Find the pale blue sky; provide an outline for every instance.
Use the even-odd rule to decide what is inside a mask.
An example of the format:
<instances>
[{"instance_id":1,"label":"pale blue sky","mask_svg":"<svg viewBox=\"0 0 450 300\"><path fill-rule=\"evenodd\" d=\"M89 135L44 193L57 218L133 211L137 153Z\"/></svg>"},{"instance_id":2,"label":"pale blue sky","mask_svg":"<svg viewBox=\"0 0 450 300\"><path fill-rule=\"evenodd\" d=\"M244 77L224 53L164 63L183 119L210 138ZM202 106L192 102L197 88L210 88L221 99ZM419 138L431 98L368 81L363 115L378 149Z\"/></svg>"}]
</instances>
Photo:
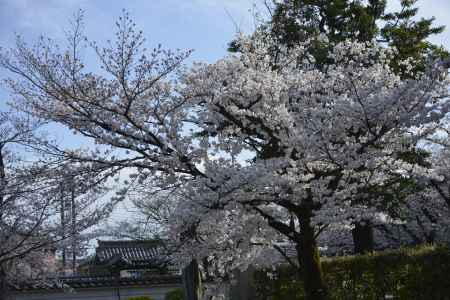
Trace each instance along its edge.
<instances>
[{"instance_id":1,"label":"pale blue sky","mask_svg":"<svg viewBox=\"0 0 450 300\"><path fill-rule=\"evenodd\" d=\"M130 0L126 1L112 0L0 0L0 45L4 47L10 46L13 42L15 33L20 33L27 38L35 38L41 33L58 39L63 37L63 29L68 26L68 21L73 13L80 8L86 11L86 23L87 33L90 38L101 41L112 37L115 21L123 8L128 10L138 25L153 44L162 43L166 48L196 49L192 59L212 61L226 54L226 46L236 33L236 26L245 31L250 31L253 27L253 19L251 11L254 4L261 6L262 0ZM450 49L450 0L419 0L421 16L436 16L438 24L448 25L449 31L435 38L432 41L446 44ZM389 6L398 7L399 0L389 0Z\"/></svg>"},{"instance_id":2,"label":"pale blue sky","mask_svg":"<svg viewBox=\"0 0 450 300\"><path fill-rule=\"evenodd\" d=\"M252 15L249 11L252 7L253 0L132 0L128 1L94 0L0 0L0 33L2 46L10 44L14 38L14 33L19 33L29 37L35 37L41 33L57 38L63 38L63 30L68 24L68 18L81 7L86 13L86 30L89 37L96 40L103 40L113 37L114 23L123 8L129 11L132 17L148 38L151 44L161 43L167 48L196 49L196 53L192 56L197 60L214 60L225 54L227 43L236 33L235 23L245 30L252 28Z\"/></svg>"}]
</instances>

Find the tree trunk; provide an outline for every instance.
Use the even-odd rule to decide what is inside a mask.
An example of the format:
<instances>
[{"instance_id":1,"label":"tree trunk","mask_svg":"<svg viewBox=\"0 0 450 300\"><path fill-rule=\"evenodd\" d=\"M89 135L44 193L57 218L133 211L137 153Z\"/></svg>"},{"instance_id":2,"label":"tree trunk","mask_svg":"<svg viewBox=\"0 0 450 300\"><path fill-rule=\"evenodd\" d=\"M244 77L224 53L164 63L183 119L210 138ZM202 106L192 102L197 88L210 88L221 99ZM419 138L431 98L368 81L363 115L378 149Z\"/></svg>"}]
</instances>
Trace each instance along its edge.
<instances>
[{"instance_id":1,"label":"tree trunk","mask_svg":"<svg viewBox=\"0 0 450 300\"><path fill-rule=\"evenodd\" d=\"M372 224L368 221L363 221L355 224L355 226L352 232L354 247L354 254L362 254L374 251L374 230Z\"/></svg>"},{"instance_id":2,"label":"tree trunk","mask_svg":"<svg viewBox=\"0 0 450 300\"><path fill-rule=\"evenodd\" d=\"M3 196L5 188L7 184L5 168L4 160L3 155L3 148L1 145L0 150L0 220L3 224L3 213L2 207L4 200ZM7 289L6 274L4 268L4 266L0 265L0 300L6 300Z\"/></svg>"},{"instance_id":3,"label":"tree trunk","mask_svg":"<svg viewBox=\"0 0 450 300\"><path fill-rule=\"evenodd\" d=\"M201 281L201 276L197 261L194 259L183 271L182 275L184 288L185 300L201 300L203 296L203 291Z\"/></svg>"},{"instance_id":4,"label":"tree trunk","mask_svg":"<svg viewBox=\"0 0 450 300\"><path fill-rule=\"evenodd\" d=\"M320 259L320 255L315 237L314 228L311 226L309 218L302 218L301 223L301 232L302 240L297 245L297 254L299 259L301 276L303 279L306 296L306 300L327 300L329 297L324 281L322 268Z\"/></svg>"},{"instance_id":5,"label":"tree trunk","mask_svg":"<svg viewBox=\"0 0 450 300\"><path fill-rule=\"evenodd\" d=\"M6 275L4 270L3 267L0 267L0 300L6 300L7 294L7 288Z\"/></svg>"},{"instance_id":6,"label":"tree trunk","mask_svg":"<svg viewBox=\"0 0 450 300\"><path fill-rule=\"evenodd\" d=\"M6 176L5 167L3 155L3 150L1 145L0 148L0 221L3 221L3 209L4 195L4 191L7 185L7 181Z\"/></svg>"}]
</instances>

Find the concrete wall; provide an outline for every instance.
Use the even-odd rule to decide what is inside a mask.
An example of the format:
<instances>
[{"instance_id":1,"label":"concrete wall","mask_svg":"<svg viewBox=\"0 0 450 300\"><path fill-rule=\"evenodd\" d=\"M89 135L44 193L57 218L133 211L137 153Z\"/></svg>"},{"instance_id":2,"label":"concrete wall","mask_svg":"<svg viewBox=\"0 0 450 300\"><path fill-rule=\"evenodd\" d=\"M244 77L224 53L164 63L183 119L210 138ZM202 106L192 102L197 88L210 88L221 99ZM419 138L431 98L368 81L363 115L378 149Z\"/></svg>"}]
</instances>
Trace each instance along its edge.
<instances>
[{"instance_id":1,"label":"concrete wall","mask_svg":"<svg viewBox=\"0 0 450 300\"><path fill-rule=\"evenodd\" d=\"M164 300L165 294L173 289L180 288L180 285L160 285L162 286L142 287L124 287L120 288L120 299L116 288L108 287L110 288L100 288L78 289L72 292L54 291L46 291L24 292L16 293L11 295L8 300L120 300L126 300L130 297L137 296L150 296L155 300Z\"/></svg>"}]
</instances>

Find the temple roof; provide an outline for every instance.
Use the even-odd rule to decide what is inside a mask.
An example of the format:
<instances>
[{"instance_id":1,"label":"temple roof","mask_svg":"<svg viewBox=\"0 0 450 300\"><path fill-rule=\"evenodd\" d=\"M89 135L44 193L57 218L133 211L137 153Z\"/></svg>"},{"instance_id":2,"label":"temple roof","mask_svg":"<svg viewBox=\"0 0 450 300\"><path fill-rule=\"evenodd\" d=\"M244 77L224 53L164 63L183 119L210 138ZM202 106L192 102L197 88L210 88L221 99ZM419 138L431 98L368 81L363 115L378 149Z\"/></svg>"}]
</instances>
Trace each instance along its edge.
<instances>
[{"instance_id":1,"label":"temple roof","mask_svg":"<svg viewBox=\"0 0 450 300\"><path fill-rule=\"evenodd\" d=\"M132 241L103 241L99 240L95 255L93 259L88 261L85 265L95 271L88 276L83 276L57 277L52 279L40 280L35 280L28 282L23 282L11 285L12 289L17 291L30 290L51 290L69 288L75 289L80 288L142 286L169 284L181 284L181 278L179 270L171 261L170 256L162 241L158 240ZM120 270L140 270L138 275L133 275L130 277L121 277ZM100 266L100 272L95 272L98 268Z\"/></svg>"},{"instance_id":2,"label":"temple roof","mask_svg":"<svg viewBox=\"0 0 450 300\"><path fill-rule=\"evenodd\" d=\"M96 249L95 260L94 258L96 264L112 266L116 266L120 268L164 268L168 266L170 259L166 249L165 248L163 243L159 240L127 241L99 241Z\"/></svg>"}]
</instances>

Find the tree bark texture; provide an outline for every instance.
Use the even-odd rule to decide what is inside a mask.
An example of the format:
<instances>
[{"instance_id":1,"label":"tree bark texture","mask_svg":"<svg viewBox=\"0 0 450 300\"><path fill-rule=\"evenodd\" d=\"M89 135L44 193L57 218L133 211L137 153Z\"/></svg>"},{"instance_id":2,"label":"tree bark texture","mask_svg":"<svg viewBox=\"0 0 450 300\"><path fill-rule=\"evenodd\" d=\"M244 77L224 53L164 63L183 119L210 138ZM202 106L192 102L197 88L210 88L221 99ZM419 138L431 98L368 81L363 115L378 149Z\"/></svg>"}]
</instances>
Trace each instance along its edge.
<instances>
[{"instance_id":1,"label":"tree bark texture","mask_svg":"<svg viewBox=\"0 0 450 300\"><path fill-rule=\"evenodd\" d=\"M328 293L324 280L319 251L315 236L314 228L311 224L309 218L303 218L301 221L301 232L302 240L297 245L297 252L299 259L301 274L300 274L303 279L305 293L307 300L329 300Z\"/></svg>"}]
</instances>

